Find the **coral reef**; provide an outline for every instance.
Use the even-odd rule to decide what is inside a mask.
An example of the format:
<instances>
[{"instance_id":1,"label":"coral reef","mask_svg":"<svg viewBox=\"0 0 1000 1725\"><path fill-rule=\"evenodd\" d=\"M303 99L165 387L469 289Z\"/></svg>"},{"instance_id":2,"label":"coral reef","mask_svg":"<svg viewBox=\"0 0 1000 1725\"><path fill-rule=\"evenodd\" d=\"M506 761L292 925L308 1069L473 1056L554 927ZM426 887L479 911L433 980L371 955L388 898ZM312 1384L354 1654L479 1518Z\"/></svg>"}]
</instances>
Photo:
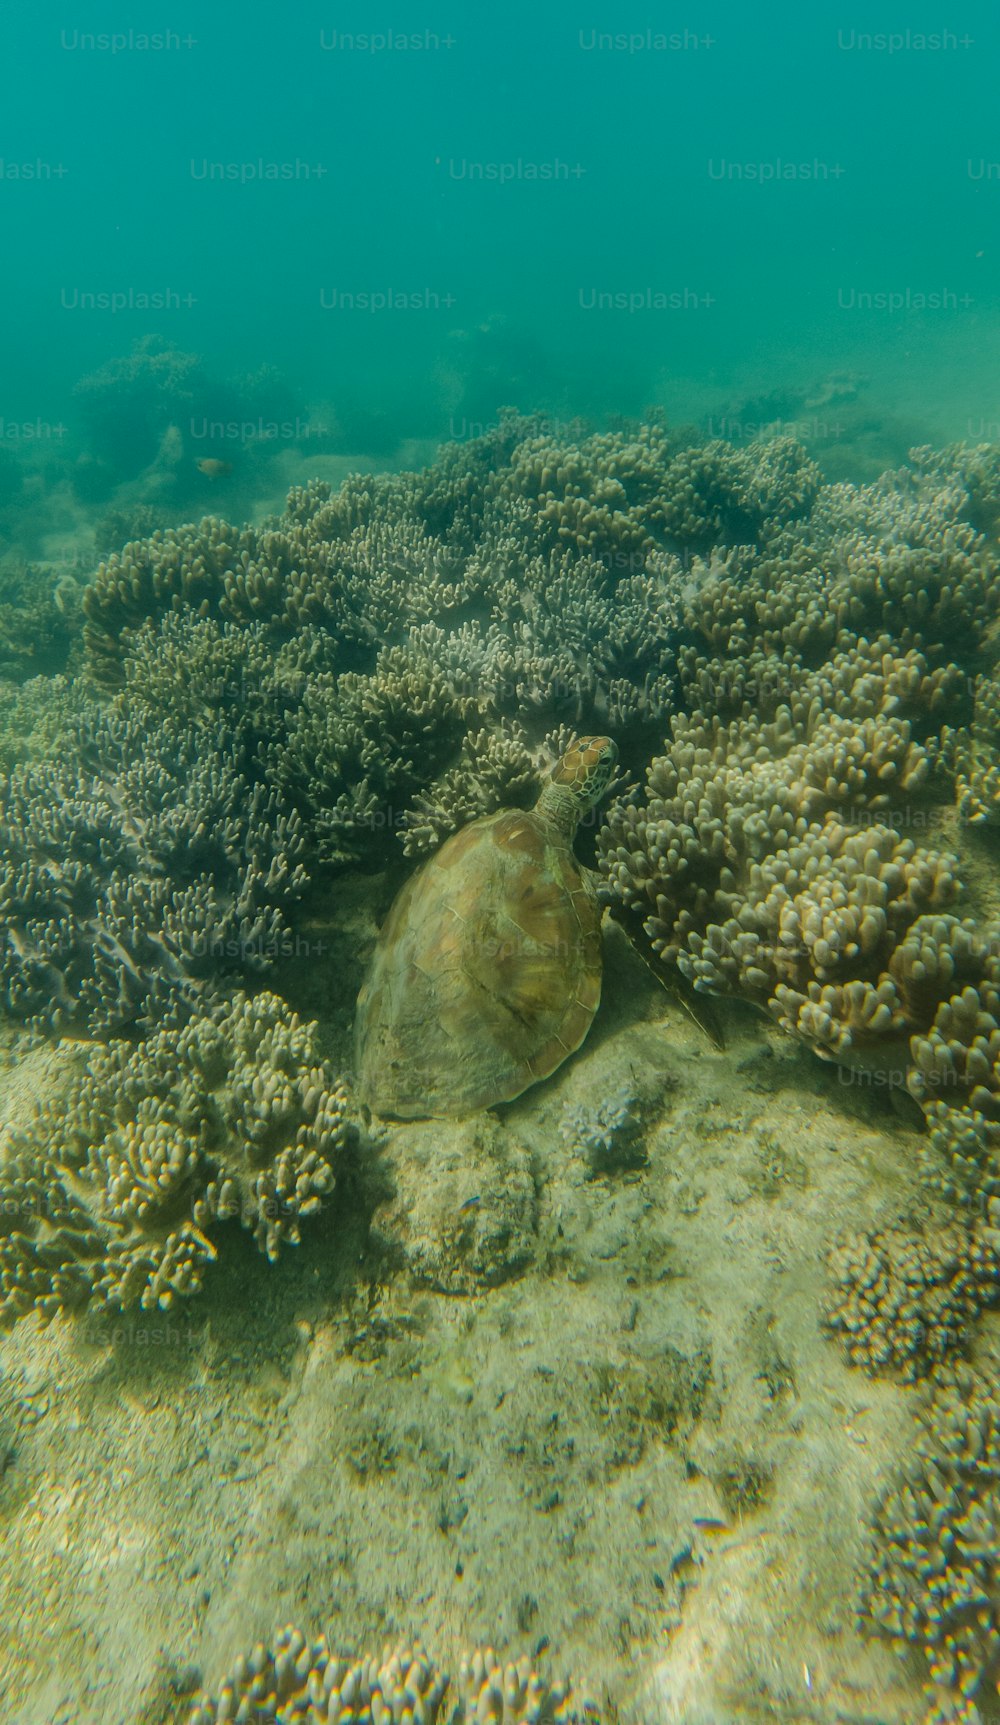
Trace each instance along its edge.
<instances>
[{"instance_id":1,"label":"coral reef","mask_svg":"<svg viewBox=\"0 0 1000 1725\"><path fill-rule=\"evenodd\" d=\"M262 1725L289 1725L301 1719L336 1720L341 1725L412 1725L473 1725L488 1719L498 1725L529 1725L542 1719L554 1725L572 1725L584 1716L596 1725L599 1717L595 1707L575 1702L569 1684L549 1684L538 1675L527 1658L503 1663L490 1647L474 1650L462 1659L454 1682L418 1645L385 1650L380 1660L370 1657L353 1660L333 1656L324 1637L312 1642L290 1626L278 1634L273 1650L259 1643L223 1683L217 1698L199 1701L188 1725L222 1725L222 1721L252 1719Z\"/></svg>"},{"instance_id":2,"label":"coral reef","mask_svg":"<svg viewBox=\"0 0 1000 1725\"><path fill-rule=\"evenodd\" d=\"M763 531L759 554L711 561L687 614L693 637L712 651L746 658L754 646L770 654L792 649L818 658L854 634L892 636L899 646L939 650L947 643L970 659L983 649L992 619L991 590L996 570L997 550L972 523L977 510L962 473L937 469L916 450L912 467L863 487L845 483L821 487L807 515L772 532Z\"/></svg>"},{"instance_id":3,"label":"coral reef","mask_svg":"<svg viewBox=\"0 0 1000 1725\"><path fill-rule=\"evenodd\" d=\"M884 642L861 642L814 671L798 670L783 702L772 692L773 718L746 710L738 721L692 713L674 719L672 740L647 771L647 801L623 800L612 806L597 846L613 912L654 961L705 992L738 994L760 1004L822 1053L894 1058L911 1033L930 1024L933 993L924 976L924 948L945 945L958 920L939 916L959 896L958 861L948 853L921 847L892 827L894 798L918 800L931 763L900 710L900 694L932 704L951 678L950 668L929 675L922 654L892 655ZM938 976L943 993L947 968L942 957Z\"/></svg>"},{"instance_id":4,"label":"coral reef","mask_svg":"<svg viewBox=\"0 0 1000 1725\"><path fill-rule=\"evenodd\" d=\"M272 1263L284 1245L298 1243L301 1224L333 1189L337 1164L349 1136L346 1093L321 1057L315 1025L303 1024L278 997L264 993L229 1004L178 1029L163 1028L138 1046L120 1041L92 1049L66 1100L40 1108L32 1128L13 1135L0 1169L0 1320L8 1322L34 1309L46 1320L62 1309L91 1302L98 1307L168 1307L179 1297L197 1292L217 1250L211 1235L217 1223L237 1217Z\"/></svg>"},{"instance_id":5,"label":"coral reef","mask_svg":"<svg viewBox=\"0 0 1000 1725\"><path fill-rule=\"evenodd\" d=\"M32 678L23 683L0 680L0 775L6 777L19 762L43 760L76 748L81 723L92 711L92 700L80 680L58 675Z\"/></svg>"},{"instance_id":6,"label":"coral reef","mask_svg":"<svg viewBox=\"0 0 1000 1725\"><path fill-rule=\"evenodd\" d=\"M47 1029L80 1027L97 1036L188 1010L203 990L216 986L227 972L264 972L291 947L285 913L307 887L301 817L266 781L260 756L287 700L281 656L274 662L252 632L228 632L206 621L170 617L156 636L141 635L130 657L124 689L110 710L66 695L66 717L38 758L15 764L0 785L0 997L9 1012Z\"/></svg>"},{"instance_id":7,"label":"coral reef","mask_svg":"<svg viewBox=\"0 0 1000 1725\"><path fill-rule=\"evenodd\" d=\"M77 383L75 394L92 458L109 464L116 480L134 476L153 459L166 427L189 418L205 374L197 356L173 348L165 338L149 334L137 340L129 354L112 359Z\"/></svg>"},{"instance_id":8,"label":"coral reef","mask_svg":"<svg viewBox=\"0 0 1000 1725\"><path fill-rule=\"evenodd\" d=\"M929 1670L927 1725L974 1725L984 1716L977 1704L995 1683L997 1647L1000 1642L1000 1408L985 1383L966 1372L931 1405L913 1460L900 1482L877 1507L873 1522L873 1549L863 1596L863 1618L893 1640L919 1648Z\"/></svg>"},{"instance_id":9,"label":"coral reef","mask_svg":"<svg viewBox=\"0 0 1000 1725\"><path fill-rule=\"evenodd\" d=\"M60 576L43 566L25 564L0 570L0 678L19 682L42 675L53 676L65 672L79 643L81 606L84 588L65 568Z\"/></svg>"},{"instance_id":10,"label":"coral reef","mask_svg":"<svg viewBox=\"0 0 1000 1725\"><path fill-rule=\"evenodd\" d=\"M528 544L552 551L567 547L622 571L644 567L645 556L657 546L690 549L704 544L741 543L756 537L766 522L780 523L807 512L819 489L820 472L801 446L788 437L741 449L720 441L684 448L654 423L631 432L594 434L573 444L545 435L523 439L491 488L491 499L520 506L519 532Z\"/></svg>"},{"instance_id":11,"label":"coral reef","mask_svg":"<svg viewBox=\"0 0 1000 1725\"><path fill-rule=\"evenodd\" d=\"M120 675L121 650L140 623L181 607L240 623L259 620L285 639L311 623L333 632L354 655L344 668L371 671L380 647L405 644L407 632L436 624L438 648L483 704L515 716L526 703L565 712L592 730L623 705L655 719L666 710L667 643L676 626L682 564L675 552L686 547L690 464L700 452L678 450L656 426L592 436L573 446L535 433L535 423L510 416L491 435L449 451L425 474L350 479L335 496L320 482L291 492L284 516L259 528L235 528L212 516L195 526L164 530L113 554L102 564L87 597L87 644L95 671L112 682ZM803 451L785 441L740 452L715 444L700 481L704 508L728 517L735 507L744 532L805 512L819 480Z\"/></svg>"},{"instance_id":12,"label":"coral reef","mask_svg":"<svg viewBox=\"0 0 1000 1725\"><path fill-rule=\"evenodd\" d=\"M972 827L994 829L1000 824L1000 680L994 672L980 674L975 678L973 715L969 726L957 729L946 728L942 738L942 758L954 773L956 802L961 819Z\"/></svg>"},{"instance_id":13,"label":"coral reef","mask_svg":"<svg viewBox=\"0 0 1000 1725\"><path fill-rule=\"evenodd\" d=\"M51 762L20 763L0 785L0 829L4 854L0 875L0 999L10 1013L38 1027L62 1030L74 1025L100 1036L136 1022L144 1026L191 1009L202 985L212 987L228 969L264 970L288 948L288 928L277 906L300 892L306 877L295 859L299 841L294 821L277 815L263 793L244 798L245 785L234 771L220 782L208 761L170 750L170 729L163 726L157 739L164 752L158 763L153 744L125 776L130 787L156 804L144 831L140 798L125 803L116 779ZM175 860L175 874L163 872Z\"/></svg>"},{"instance_id":14,"label":"coral reef","mask_svg":"<svg viewBox=\"0 0 1000 1725\"><path fill-rule=\"evenodd\" d=\"M976 1316L1000 1297L1000 1234L991 1228L951 1225L923 1238L896 1227L836 1248L830 1255L834 1297L825 1317L831 1329L841 1336L849 1359L874 1374L884 1369L898 1370L907 1382L924 1376L951 1353L963 1347Z\"/></svg>"},{"instance_id":15,"label":"coral reef","mask_svg":"<svg viewBox=\"0 0 1000 1725\"><path fill-rule=\"evenodd\" d=\"M928 446L921 446L911 452L911 460L919 471L932 477L944 485L961 487L967 498L967 518L978 533L995 536L1000 525L1000 447L996 443L971 445L962 443L938 451Z\"/></svg>"},{"instance_id":16,"label":"coral reef","mask_svg":"<svg viewBox=\"0 0 1000 1725\"><path fill-rule=\"evenodd\" d=\"M0 784L0 832L4 854L0 872L0 996L7 1011L36 1025L58 1029L78 1022L97 1035L136 1018L145 1009L167 1010L164 994L183 989L182 970L174 951L190 918L190 895L173 888L167 879L142 879L133 830L103 783L69 761L63 765L47 762L20 764Z\"/></svg>"},{"instance_id":17,"label":"coral reef","mask_svg":"<svg viewBox=\"0 0 1000 1725\"><path fill-rule=\"evenodd\" d=\"M258 461L270 458L276 450L270 426L299 424L303 405L279 373L269 366L232 380L215 377L199 357L175 347L162 336L149 334L136 341L128 354L116 356L78 382L74 393L85 446L73 476L79 493L89 500L106 499L123 483L141 478L147 488L181 497L199 492L196 457L219 454L218 438L239 434L241 455L251 450ZM222 453L232 452L223 440ZM226 428L213 436L212 427ZM149 503L147 496L131 502Z\"/></svg>"},{"instance_id":18,"label":"coral reef","mask_svg":"<svg viewBox=\"0 0 1000 1725\"><path fill-rule=\"evenodd\" d=\"M674 649L681 609L692 452L653 426L559 442L537 422L506 415L492 434L447 451L426 473L350 478L335 495L320 481L291 491L284 515L258 527L234 527L217 517L152 533L109 554L84 596L86 650L91 676L115 698L89 728L84 751L98 790L120 806L134 841L128 875L168 879L183 901L174 915L189 935L178 955L157 904L150 927L141 915L128 958L143 980L125 977L114 1001L59 1007L97 1031L125 1022L136 998L145 1012L148 962L163 939L189 982L192 950L264 964L285 938L289 910L318 869L380 863L399 841L409 856L423 856L472 817L533 801L542 754L563 726L613 731L627 749L660 734L676 694ZM804 452L783 444L738 452L715 446L699 479L699 508L744 524L786 521L808 509L816 479ZM11 998L34 1013L42 994L10 951ZM163 372L170 390L189 384L159 347L136 356L134 370ZM103 927L105 882L90 886L85 929ZM45 922L60 922L60 908L44 904Z\"/></svg>"},{"instance_id":19,"label":"coral reef","mask_svg":"<svg viewBox=\"0 0 1000 1725\"><path fill-rule=\"evenodd\" d=\"M925 1104L929 1133L930 1154L925 1160L924 1173L929 1185L949 1200L986 1218L992 1227L1000 1225L1000 1123L971 1107L952 1107L940 1100Z\"/></svg>"},{"instance_id":20,"label":"coral reef","mask_svg":"<svg viewBox=\"0 0 1000 1725\"><path fill-rule=\"evenodd\" d=\"M694 991L747 1001L863 1083L908 1090L930 1125L921 1160L937 1231L890 1226L834 1250L828 1324L855 1364L937 1386L911 1469L877 1509L866 1619L927 1659L935 1718L969 1719L996 1677L1000 1627L1000 1409L955 1360L1000 1284L1000 938L985 868L1000 808L1000 682L995 656L1000 464L994 450L915 451L909 466L868 485L825 484L807 452L785 436L736 447L673 435L658 423L593 433L505 415L491 433L445 450L427 471L295 486L280 516L240 527L216 513L170 527L195 487L191 420L205 382L194 359L150 342L81 390L92 445L78 482L97 496L152 461L163 485L122 496L98 533L102 561L83 598L83 643L73 589L10 585L0 703L0 1000L31 1026L117 1040L83 1051L65 1101L10 1138L0 1168L0 1320L81 1308L168 1307L199 1290L232 1220L274 1261L331 1194L352 1139L346 1092L322 1057L318 1033L272 993L229 993L285 955L308 917L341 911L336 871L401 871L482 813L529 806L571 731L615 734L629 777L595 842L606 902L657 973ZM561 1117L563 1200L553 1227L538 1197L543 1162L531 1134L484 1112L457 1127L399 1127L383 1147L370 1237L386 1271L451 1297L478 1296L536 1263L571 1264L559 1215L598 1208L583 1178L639 1165L653 1108L640 1079L600 1090L590 1070ZM221 1719L572 1720L579 1710L568 1692L481 1651L451 1683L419 1648L352 1663L290 1631L252 1654L194 1715L198 1725ZM600 1411L604 1433L588 1454L571 1428L563 1439L586 1491L636 1461L649 1437L686 1433L708 1403L711 1354L681 1355L653 1323L648 1338L574 1365L573 1386ZM529 1503L547 1515L554 1502L552 1412L516 1374L503 1416ZM769 1455L748 1436L707 1475L729 1515L753 1511L771 1489ZM642 1181L623 1182L607 1249L627 1266ZM83 653L88 682L51 674ZM939 1196L958 1208L940 1225Z\"/></svg>"},{"instance_id":21,"label":"coral reef","mask_svg":"<svg viewBox=\"0 0 1000 1725\"><path fill-rule=\"evenodd\" d=\"M997 556L986 535L993 470L984 453L916 451L912 467L867 486L825 485L802 447L783 437L739 447L679 439L658 424L556 434L544 422L506 414L487 436L447 448L425 473L351 477L336 493L319 481L292 490L280 518L240 528L214 516L128 543L102 563L83 600L90 673L113 697L88 727L84 751L93 782L75 793L102 799L126 830L129 882L140 876L152 913L130 911L129 959L112 1001L73 1009L91 1029L108 1028L159 988L171 999L199 973L191 949L261 962L282 943L310 880L335 868L383 866L397 848L421 858L476 815L532 802L544 749L563 726L615 733L627 764L640 765L670 730L647 775L647 793L615 804L597 847L611 908L659 970L690 988L749 997L822 1052L903 1078L912 1064L908 1039L921 1035L918 1070L938 1059L936 1014L952 1001L947 974L962 872L952 851L929 840L953 792L969 821L988 820L995 767L988 642ZM17 935L31 957L65 976L48 928L77 949L53 883L31 880L32 933ZM42 990L7 943L8 998L33 1012ZM103 927L105 880L87 886L84 927ZM158 905L168 880L185 944ZM151 990L146 981L161 942L171 955ZM925 1074L919 1100L929 1105L942 1087ZM933 947L937 985L922 975ZM142 361L171 369L159 349Z\"/></svg>"}]
</instances>

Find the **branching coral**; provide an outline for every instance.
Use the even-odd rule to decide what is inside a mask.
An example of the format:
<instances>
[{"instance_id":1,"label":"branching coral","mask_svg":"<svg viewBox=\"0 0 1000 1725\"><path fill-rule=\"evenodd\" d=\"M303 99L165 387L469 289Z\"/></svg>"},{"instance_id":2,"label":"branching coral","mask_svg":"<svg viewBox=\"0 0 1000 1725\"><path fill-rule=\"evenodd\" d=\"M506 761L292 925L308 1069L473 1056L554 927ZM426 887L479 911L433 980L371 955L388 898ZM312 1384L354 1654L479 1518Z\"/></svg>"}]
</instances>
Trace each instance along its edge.
<instances>
[{"instance_id":1,"label":"branching coral","mask_svg":"<svg viewBox=\"0 0 1000 1725\"><path fill-rule=\"evenodd\" d=\"M203 895L177 921L235 920L244 949L266 950L316 870L385 860L390 834L416 857L475 815L530 798L530 752L557 723L614 733L626 760L637 764L669 727L668 744L649 770L647 797L614 808L599 847L613 909L656 961L698 988L746 994L824 1052L908 1065L910 1036L932 1037L936 1012L951 1002L943 960L960 879L955 857L926 839L956 774L962 808L974 820L992 801L991 680L983 673L997 555L981 531L985 465L918 452L912 467L869 486L823 485L807 453L786 437L745 446L685 443L656 424L587 435L505 415L492 434L446 451L425 473L352 477L336 492L318 482L293 490L281 518L241 529L214 518L130 544L102 565L86 597L88 653L96 677L120 689L87 757L176 889ZM937 952L938 982L919 991L904 974L910 941ZM143 747L153 712L173 706L161 747ZM975 772L962 766L965 734L978 738ZM969 681L971 666L981 678L974 716Z\"/></svg>"},{"instance_id":2,"label":"branching coral","mask_svg":"<svg viewBox=\"0 0 1000 1725\"><path fill-rule=\"evenodd\" d=\"M43 1107L29 1131L15 1135L0 1169L0 1318L8 1322L33 1309L48 1319L61 1309L90 1301L101 1307L169 1307L177 1297L197 1292L217 1249L212 1236L217 1223L237 1217L272 1262L284 1244L299 1242L300 1225L332 1190L348 1133L346 1093L320 1055L315 1025L302 1024L277 996L262 993L193 1019L181 1029L162 1029L138 1046L118 1041L92 1050L65 1103Z\"/></svg>"},{"instance_id":3,"label":"branching coral","mask_svg":"<svg viewBox=\"0 0 1000 1725\"><path fill-rule=\"evenodd\" d=\"M79 1024L98 1035L140 1019L147 1024L190 1003L195 979L235 968L264 969L284 950L289 930L281 911L304 889L301 823L251 771L236 726L225 728L205 747L204 729L175 715L149 727L148 710L124 707L113 717L87 715L78 740L98 769L47 761L19 764L0 783L0 998L12 1014L54 1029Z\"/></svg>"},{"instance_id":4,"label":"branching coral","mask_svg":"<svg viewBox=\"0 0 1000 1725\"><path fill-rule=\"evenodd\" d=\"M897 1368L908 1381L921 1377L963 1344L977 1315L1000 1298L1000 1236L992 1228L951 1226L923 1238L895 1228L837 1247L830 1256L835 1295L826 1315L830 1329L841 1335L848 1358L873 1373Z\"/></svg>"},{"instance_id":5,"label":"branching coral","mask_svg":"<svg viewBox=\"0 0 1000 1725\"><path fill-rule=\"evenodd\" d=\"M324 1637L310 1643L290 1626L279 1633L273 1651L260 1644L238 1663L214 1700L207 1697L196 1706L188 1725L222 1725L222 1721L254 1718L261 1725L288 1725L307 1718L336 1720L344 1725L473 1725L488 1720L497 1725L529 1725L542 1720L554 1725L573 1725L583 1717L599 1725L596 1708L575 1703L569 1684L550 1685L534 1671L528 1659L503 1663L491 1648L475 1649L462 1660L455 1681L417 1645L384 1650L381 1660L369 1657L354 1661L333 1656Z\"/></svg>"},{"instance_id":6,"label":"branching coral","mask_svg":"<svg viewBox=\"0 0 1000 1725\"><path fill-rule=\"evenodd\" d=\"M520 727L505 727L498 732L487 730L467 733L462 743L458 763L439 777L426 792L417 793L402 819L404 852L409 856L422 856L436 849L446 838L468 822L503 807L532 807L541 788L539 778Z\"/></svg>"},{"instance_id":7,"label":"branching coral","mask_svg":"<svg viewBox=\"0 0 1000 1725\"><path fill-rule=\"evenodd\" d=\"M886 631L901 645L971 654L981 649L992 618L991 590L996 570L996 551L971 523L972 505L968 487L957 474L942 475L920 465L862 487L846 484L823 486L807 514L768 536L758 556L708 566L690 601L688 620L694 638L714 651L743 657L753 645L769 653L791 647L817 660L852 632L874 637Z\"/></svg>"},{"instance_id":8,"label":"branching coral","mask_svg":"<svg viewBox=\"0 0 1000 1725\"><path fill-rule=\"evenodd\" d=\"M1000 824L1000 679L994 672L977 675L974 685L974 707L970 725L954 729L946 727L942 736L941 755L943 763L953 772L955 780L955 796L960 818L974 828L994 831Z\"/></svg>"},{"instance_id":9,"label":"branching coral","mask_svg":"<svg viewBox=\"0 0 1000 1725\"><path fill-rule=\"evenodd\" d=\"M929 1674L926 1725L973 1725L983 1717L977 1705L995 1681L997 1648L1000 1643L1000 1409L984 1384L970 1373L962 1373L956 1391L944 1393L931 1407L917 1451L902 1480L878 1506L873 1523L873 1549L863 1597L864 1618L890 1639L916 1646L924 1656Z\"/></svg>"},{"instance_id":10,"label":"branching coral","mask_svg":"<svg viewBox=\"0 0 1000 1725\"><path fill-rule=\"evenodd\" d=\"M817 671L790 673L786 688L776 679L772 719L743 710L740 719L677 717L668 749L649 768L646 801L614 804L597 844L613 910L655 961L704 991L739 993L759 1003L821 1050L841 1056L849 1049L897 1040L930 1020L911 1018L902 975L889 972L889 960L919 922L915 939L932 937L927 917L951 904L959 892L955 858L900 837L892 825L894 801L918 799L931 765L908 720L897 716L901 689L937 688L918 655L898 659L863 642Z\"/></svg>"}]
</instances>

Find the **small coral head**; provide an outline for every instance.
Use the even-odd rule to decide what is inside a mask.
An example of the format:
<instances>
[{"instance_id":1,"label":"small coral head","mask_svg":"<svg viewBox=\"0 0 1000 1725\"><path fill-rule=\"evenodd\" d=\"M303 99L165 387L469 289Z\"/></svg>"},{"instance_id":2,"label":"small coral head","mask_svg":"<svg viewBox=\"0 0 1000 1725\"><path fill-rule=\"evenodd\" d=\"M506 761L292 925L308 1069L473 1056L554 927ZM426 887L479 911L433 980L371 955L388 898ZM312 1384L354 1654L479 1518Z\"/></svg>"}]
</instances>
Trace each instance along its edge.
<instances>
[{"instance_id":1,"label":"small coral head","mask_svg":"<svg viewBox=\"0 0 1000 1725\"><path fill-rule=\"evenodd\" d=\"M599 802L615 772L619 756L617 745L608 736L586 736L576 740L555 765L551 775L551 784L570 789L583 809L591 808Z\"/></svg>"}]
</instances>

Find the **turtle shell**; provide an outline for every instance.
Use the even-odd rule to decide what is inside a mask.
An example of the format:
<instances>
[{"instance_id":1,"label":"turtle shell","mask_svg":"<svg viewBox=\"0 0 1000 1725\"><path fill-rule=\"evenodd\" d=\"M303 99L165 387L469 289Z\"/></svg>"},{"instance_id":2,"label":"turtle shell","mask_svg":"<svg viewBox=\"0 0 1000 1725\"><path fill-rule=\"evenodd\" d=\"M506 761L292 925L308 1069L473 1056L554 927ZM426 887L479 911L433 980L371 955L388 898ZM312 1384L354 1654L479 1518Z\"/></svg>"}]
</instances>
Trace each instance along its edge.
<instances>
[{"instance_id":1,"label":"turtle shell","mask_svg":"<svg viewBox=\"0 0 1000 1725\"><path fill-rule=\"evenodd\" d=\"M601 983L600 913L596 893L555 824L538 813L506 810L473 822L451 838L411 878L396 899L380 935L358 1006L356 1029L357 1068L363 1097L376 1113L398 1118L461 1115L511 1099L553 1072L584 1040L599 1003Z\"/></svg>"}]
</instances>

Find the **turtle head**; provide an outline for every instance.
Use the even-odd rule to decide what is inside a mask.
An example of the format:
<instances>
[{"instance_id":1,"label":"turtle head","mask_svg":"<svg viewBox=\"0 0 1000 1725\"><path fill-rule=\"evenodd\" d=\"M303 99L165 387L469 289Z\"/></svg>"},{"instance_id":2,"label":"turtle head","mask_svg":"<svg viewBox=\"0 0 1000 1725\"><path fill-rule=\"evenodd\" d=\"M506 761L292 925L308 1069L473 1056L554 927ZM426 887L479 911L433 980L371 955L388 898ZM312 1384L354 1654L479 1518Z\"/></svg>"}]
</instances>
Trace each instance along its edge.
<instances>
[{"instance_id":1,"label":"turtle head","mask_svg":"<svg viewBox=\"0 0 1000 1725\"><path fill-rule=\"evenodd\" d=\"M615 771L619 757L617 745L608 736L586 736L576 740L556 764L551 774L550 784L571 793L577 805L577 818L598 803L603 796Z\"/></svg>"}]
</instances>

